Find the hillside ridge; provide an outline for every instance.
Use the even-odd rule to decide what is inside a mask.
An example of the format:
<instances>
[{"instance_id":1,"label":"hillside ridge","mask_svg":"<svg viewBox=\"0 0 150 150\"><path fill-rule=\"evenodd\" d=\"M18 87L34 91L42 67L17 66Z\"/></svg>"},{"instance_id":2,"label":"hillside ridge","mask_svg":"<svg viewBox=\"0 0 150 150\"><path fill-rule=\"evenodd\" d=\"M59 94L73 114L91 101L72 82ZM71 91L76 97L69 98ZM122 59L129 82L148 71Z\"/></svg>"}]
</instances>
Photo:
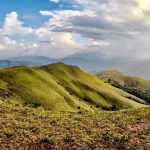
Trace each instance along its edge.
<instances>
[{"instance_id":1,"label":"hillside ridge","mask_svg":"<svg viewBox=\"0 0 150 150\"><path fill-rule=\"evenodd\" d=\"M0 70L0 99L6 102L17 104L30 105L34 107L38 107L41 106L53 111L68 111L72 112L83 111L96 111L100 109L105 109L107 110L125 108L137 108L146 106L143 105L144 101L121 90L115 88L107 84L95 77L83 71L77 66L67 65L61 62L48 65L39 67L27 67L23 66L17 67L13 67L5 69Z\"/></svg>"}]
</instances>

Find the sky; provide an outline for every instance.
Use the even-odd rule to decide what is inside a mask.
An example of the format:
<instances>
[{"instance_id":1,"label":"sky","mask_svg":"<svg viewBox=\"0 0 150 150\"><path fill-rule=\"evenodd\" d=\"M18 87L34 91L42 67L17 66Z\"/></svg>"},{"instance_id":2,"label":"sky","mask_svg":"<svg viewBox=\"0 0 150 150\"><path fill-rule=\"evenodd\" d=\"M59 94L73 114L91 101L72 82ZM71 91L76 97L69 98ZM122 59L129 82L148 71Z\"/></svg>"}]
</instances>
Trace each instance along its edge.
<instances>
[{"instance_id":1,"label":"sky","mask_svg":"<svg viewBox=\"0 0 150 150\"><path fill-rule=\"evenodd\" d=\"M18 56L46 56L54 58L60 58L72 55L79 54L89 53L97 58L99 55L95 56L95 52L100 55L103 55L111 59L114 58L123 58L121 59L131 58L135 60L150 60L150 0L129 0L131 1L123 0L0 0L0 59Z\"/></svg>"}]
</instances>

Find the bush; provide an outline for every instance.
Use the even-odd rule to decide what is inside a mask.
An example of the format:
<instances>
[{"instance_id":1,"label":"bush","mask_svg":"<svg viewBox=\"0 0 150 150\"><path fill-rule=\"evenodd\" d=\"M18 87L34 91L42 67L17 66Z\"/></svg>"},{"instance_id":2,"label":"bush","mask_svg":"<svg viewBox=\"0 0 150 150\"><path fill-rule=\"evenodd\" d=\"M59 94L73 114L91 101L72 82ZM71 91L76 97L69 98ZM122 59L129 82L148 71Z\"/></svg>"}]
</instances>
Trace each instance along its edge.
<instances>
[{"instance_id":1,"label":"bush","mask_svg":"<svg viewBox=\"0 0 150 150\"><path fill-rule=\"evenodd\" d=\"M118 105L113 104L112 106L108 107L102 106L103 111L104 110L111 111L116 111L120 109L116 106Z\"/></svg>"},{"instance_id":2,"label":"bush","mask_svg":"<svg viewBox=\"0 0 150 150\"><path fill-rule=\"evenodd\" d=\"M41 144L49 144L54 145L55 143L53 139L51 137L47 136L46 137L42 137L39 142Z\"/></svg>"},{"instance_id":3,"label":"bush","mask_svg":"<svg viewBox=\"0 0 150 150\"><path fill-rule=\"evenodd\" d=\"M115 147L117 149L124 149L124 150L128 148L128 145L130 138L128 135L117 133L112 132L108 131L104 131L101 135L102 135L103 142L106 143L107 146L110 147Z\"/></svg>"}]
</instances>

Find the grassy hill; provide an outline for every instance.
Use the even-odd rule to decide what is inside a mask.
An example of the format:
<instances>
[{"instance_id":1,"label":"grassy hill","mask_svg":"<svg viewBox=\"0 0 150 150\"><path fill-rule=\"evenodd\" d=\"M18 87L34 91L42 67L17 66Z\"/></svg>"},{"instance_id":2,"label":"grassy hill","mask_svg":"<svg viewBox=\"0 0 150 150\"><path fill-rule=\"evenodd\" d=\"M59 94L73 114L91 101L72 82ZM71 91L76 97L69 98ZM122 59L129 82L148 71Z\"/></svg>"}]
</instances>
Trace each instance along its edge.
<instances>
[{"instance_id":1,"label":"grassy hill","mask_svg":"<svg viewBox=\"0 0 150 150\"><path fill-rule=\"evenodd\" d=\"M150 81L144 80L143 78L130 76L125 75L118 71L114 70L106 70L108 71L99 72L95 72L94 74L101 79L108 83L109 83L114 86L132 94L145 100L149 103L150 103Z\"/></svg>"},{"instance_id":2,"label":"grassy hill","mask_svg":"<svg viewBox=\"0 0 150 150\"><path fill-rule=\"evenodd\" d=\"M143 103L143 101L136 97L126 93L107 84L95 77L83 71L76 66L72 66L66 65L62 63L57 63L49 65L40 67L24 67L22 66L18 67L14 67L0 70L0 100L10 103L28 105L35 107L43 106L47 109L54 111L67 111L71 112L84 111L95 111L98 109L106 109L131 108L137 108L145 106L145 105L139 103Z\"/></svg>"}]
</instances>

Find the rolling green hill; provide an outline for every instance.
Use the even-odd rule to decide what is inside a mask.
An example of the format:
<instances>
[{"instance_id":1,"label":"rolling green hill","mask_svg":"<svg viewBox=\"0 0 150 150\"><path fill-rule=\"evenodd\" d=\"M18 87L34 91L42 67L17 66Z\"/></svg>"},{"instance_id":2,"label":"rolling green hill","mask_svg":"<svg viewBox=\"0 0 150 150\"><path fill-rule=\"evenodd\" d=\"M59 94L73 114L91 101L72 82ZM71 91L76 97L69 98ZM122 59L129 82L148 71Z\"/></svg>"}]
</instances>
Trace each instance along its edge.
<instances>
[{"instance_id":1,"label":"rolling green hill","mask_svg":"<svg viewBox=\"0 0 150 150\"><path fill-rule=\"evenodd\" d=\"M143 99L149 103L150 103L150 81L144 80L143 78L130 76L125 75L118 71L114 70L106 70L108 71L99 72L95 72L94 74L101 79L108 83L109 83L114 86L118 88L122 89L127 92L136 96Z\"/></svg>"},{"instance_id":2,"label":"rolling green hill","mask_svg":"<svg viewBox=\"0 0 150 150\"><path fill-rule=\"evenodd\" d=\"M135 108L144 107L142 100L138 98L111 86L98 79L98 78L86 73L77 67L75 66L71 66L61 63L57 63L49 65L40 67L25 67L21 66L19 67L14 67L0 70L0 99L5 102L17 104L30 105L34 107L42 106L49 110L56 111L68 111L72 112L85 111L94 111L98 109L108 109L129 108Z\"/></svg>"}]
</instances>

